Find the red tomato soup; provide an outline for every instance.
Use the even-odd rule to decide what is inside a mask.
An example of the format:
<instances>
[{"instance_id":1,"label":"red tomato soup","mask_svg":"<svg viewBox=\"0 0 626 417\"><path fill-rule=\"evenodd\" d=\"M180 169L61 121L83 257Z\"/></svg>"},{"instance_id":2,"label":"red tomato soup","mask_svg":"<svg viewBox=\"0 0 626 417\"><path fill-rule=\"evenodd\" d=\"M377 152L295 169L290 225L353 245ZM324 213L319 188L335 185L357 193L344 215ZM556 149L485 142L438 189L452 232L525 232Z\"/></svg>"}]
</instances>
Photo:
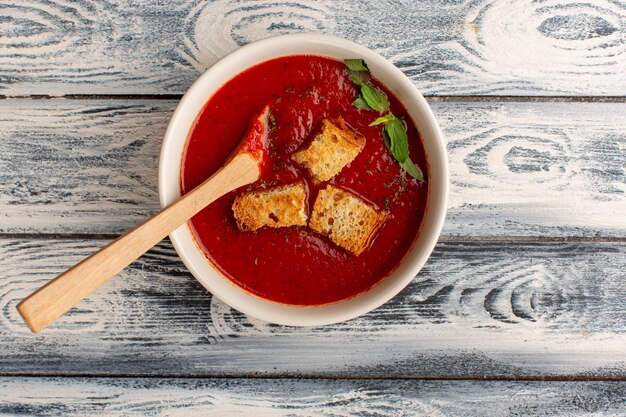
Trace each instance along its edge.
<instances>
[{"instance_id":1,"label":"red tomato soup","mask_svg":"<svg viewBox=\"0 0 626 417\"><path fill-rule=\"evenodd\" d=\"M264 62L241 73L225 84L212 96L198 116L188 138L182 161L181 190L183 194L197 186L221 167L240 142L251 121L266 105L270 106L273 127L268 140L272 160L257 183L227 194L197 214L189 223L194 238L212 264L234 283L249 292L262 298L293 305L316 305L334 302L354 296L370 288L387 276L398 266L417 236L427 203L427 184L418 182L403 171L392 157L383 140L382 125L370 127L370 123L380 115L377 111L356 109L352 104L359 92L350 80L343 62L319 56L290 56ZM265 228L252 232L242 232L237 228L231 207L235 196L244 192L290 183L303 178L308 186L308 208L309 214L318 192L329 183L349 191L391 214L368 249L358 256L334 244L328 237L318 234L307 227ZM314 184L307 170L290 160L291 153L308 144L319 131L323 119L343 117L347 124L366 138L366 143L359 155L338 174L326 183ZM402 104L375 79L374 84L387 93L392 113L404 120L407 126L411 158L427 177L425 153L416 128Z\"/></svg>"}]
</instances>

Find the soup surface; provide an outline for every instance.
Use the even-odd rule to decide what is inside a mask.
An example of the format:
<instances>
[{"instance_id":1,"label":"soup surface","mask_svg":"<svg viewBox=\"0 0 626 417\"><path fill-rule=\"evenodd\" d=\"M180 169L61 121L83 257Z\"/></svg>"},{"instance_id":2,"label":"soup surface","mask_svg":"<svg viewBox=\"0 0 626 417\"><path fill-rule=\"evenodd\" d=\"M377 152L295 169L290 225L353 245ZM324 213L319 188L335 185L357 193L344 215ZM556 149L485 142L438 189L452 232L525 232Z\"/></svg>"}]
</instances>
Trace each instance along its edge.
<instances>
[{"instance_id":1,"label":"soup surface","mask_svg":"<svg viewBox=\"0 0 626 417\"><path fill-rule=\"evenodd\" d=\"M319 56L290 56L264 62L241 73L221 87L205 105L188 137L182 163L181 190L183 194L197 186L220 168L236 148L253 119L265 105L270 105L272 126L268 140L271 159L258 182L228 194L201 211L189 223L194 238L212 264L237 285L262 298L293 305L318 305L337 301L354 296L372 287L397 267L417 236L427 203L427 182L419 183L403 171L391 155L384 142L381 125L370 127L370 123L380 115L376 111L356 109L352 104L359 92L351 81L343 62ZM336 245L328 238L305 227L265 228L252 232L242 232L237 228L231 207L235 196L243 192L291 183L302 178L307 184L309 214L319 190L329 183L349 191L391 214L369 248L358 257ZM351 127L366 138L366 144L358 156L338 174L326 183L314 184L308 171L289 159L293 152L309 144L325 119L340 117ZM404 120L407 126L411 158L422 170L427 181L428 176L425 155L416 127L399 101L379 83L373 80L374 84L388 95L391 112Z\"/></svg>"}]
</instances>

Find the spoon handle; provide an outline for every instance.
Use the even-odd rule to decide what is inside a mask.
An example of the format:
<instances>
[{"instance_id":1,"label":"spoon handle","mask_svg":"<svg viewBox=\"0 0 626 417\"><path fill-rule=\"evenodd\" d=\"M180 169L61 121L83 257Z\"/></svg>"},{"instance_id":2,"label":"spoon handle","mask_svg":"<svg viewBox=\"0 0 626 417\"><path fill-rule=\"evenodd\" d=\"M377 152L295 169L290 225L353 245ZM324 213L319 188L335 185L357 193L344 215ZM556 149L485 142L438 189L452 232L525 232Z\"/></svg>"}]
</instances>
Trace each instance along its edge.
<instances>
[{"instance_id":1,"label":"spoon handle","mask_svg":"<svg viewBox=\"0 0 626 417\"><path fill-rule=\"evenodd\" d=\"M257 161L248 154L242 153L236 156L210 178L171 205L163 209L144 222L60 275L24 299L17 308L26 323L33 332L38 332L46 327L97 289L209 204L230 191L257 180L260 173Z\"/></svg>"}]
</instances>

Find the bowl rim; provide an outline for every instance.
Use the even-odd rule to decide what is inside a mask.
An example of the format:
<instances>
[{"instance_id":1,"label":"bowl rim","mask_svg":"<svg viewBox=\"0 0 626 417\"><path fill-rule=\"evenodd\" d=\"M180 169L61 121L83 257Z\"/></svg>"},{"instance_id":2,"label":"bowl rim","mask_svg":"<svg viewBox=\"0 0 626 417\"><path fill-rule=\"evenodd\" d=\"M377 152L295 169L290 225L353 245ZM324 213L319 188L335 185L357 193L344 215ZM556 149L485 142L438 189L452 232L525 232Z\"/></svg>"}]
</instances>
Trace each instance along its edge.
<instances>
[{"instance_id":1,"label":"bowl rim","mask_svg":"<svg viewBox=\"0 0 626 417\"><path fill-rule=\"evenodd\" d=\"M444 224L447 207L449 174L445 142L440 128L430 107L413 82L388 60L371 50L348 40L329 35L309 33L301 33L271 37L250 43L235 50L222 58L203 73L184 94L170 120L163 142L159 159L158 180L160 206L165 207L180 198L180 171L182 160L182 152L173 152L172 148L184 149L191 128L199 112L210 98L223 84L248 68L278 57L294 55L314 55L334 57L341 54L353 57L362 57L368 64L374 76L393 92L404 105L417 127L424 146L428 165L428 202L420 230L415 241L397 268L372 288L353 297L333 303L315 306L300 306L283 304L261 298L247 292L222 275L211 263L197 245L186 222L168 236L180 258L194 276L212 295L238 311L258 319L278 324L297 326L320 326L349 320L374 310L395 296L410 283L423 267L435 247ZM334 55L311 52L310 50L334 50ZM416 103L410 105L406 102L407 97ZM255 61L243 66L242 62Z\"/></svg>"}]
</instances>

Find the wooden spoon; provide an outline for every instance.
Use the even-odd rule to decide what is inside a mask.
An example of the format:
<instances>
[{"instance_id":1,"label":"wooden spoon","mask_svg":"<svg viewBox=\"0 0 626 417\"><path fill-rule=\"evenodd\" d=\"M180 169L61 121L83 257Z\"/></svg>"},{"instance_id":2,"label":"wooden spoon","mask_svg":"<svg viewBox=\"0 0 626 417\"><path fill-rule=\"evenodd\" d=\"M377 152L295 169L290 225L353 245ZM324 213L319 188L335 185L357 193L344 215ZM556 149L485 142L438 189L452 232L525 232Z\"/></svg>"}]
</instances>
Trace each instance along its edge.
<instances>
[{"instance_id":1,"label":"wooden spoon","mask_svg":"<svg viewBox=\"0 0 626 417\"><path fill-rule=\"evenodd\" d=\"M248 132L233 155L224 166L208 179L171 205L163 209L143 223L120 237L99 251L93 254L25 298L17 307L26 324L34 332L38 332L49 325L146 252L205 207L230 191L253 182L259 178L265 157L265 144L267 137L267 119L270 108L266 107L259 116L254 119Z\"/></svg>"}]
</instances>

